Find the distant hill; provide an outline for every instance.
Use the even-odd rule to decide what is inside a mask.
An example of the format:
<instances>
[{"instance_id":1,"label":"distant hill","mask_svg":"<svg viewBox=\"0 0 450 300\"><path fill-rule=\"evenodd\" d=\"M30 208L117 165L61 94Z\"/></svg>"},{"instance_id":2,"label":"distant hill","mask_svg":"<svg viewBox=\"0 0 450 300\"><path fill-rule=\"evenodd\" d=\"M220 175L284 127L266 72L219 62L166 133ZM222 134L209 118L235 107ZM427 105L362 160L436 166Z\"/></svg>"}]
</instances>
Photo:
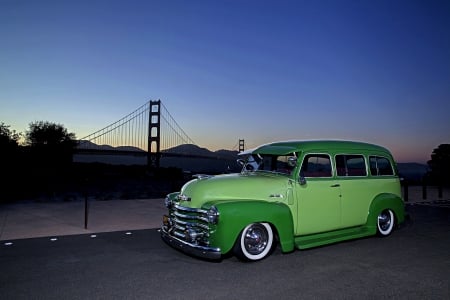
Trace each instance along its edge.
<instances>
[{"instance_id":1,"label":"distant hill","mask_svg":"<svg viewBox=\"0 0 450 300\"><path fill-rule=\"evenodd\" d=\"M189 155L214 156L213 155L213 153L209 150L205 148L202 148L198 146L191 144L185 144L177 146L167 149L160 151L163 153L173 153Z\"/></svg>"},{"instance_id":2,"label":"distant hill","mask_svg":"<svg viewBox=\"0 0 450 300\"><path fill-rule=\"evenodd\" d=\"M397 166L401 177L411 182L420 182L425 174L428 172L429 168L427 165L418 163L397 163Z\"/></svg>"},{"instance_id":3,"label":"distant hill","mask_svg":"<svg viewBox=\"0 0 450 300\"><path fill-rule=\"evenodd\" d=\"M141 152L145 152L145 151L137 147L129 146L117 146L119 147L114 147L114 149L125 151L132 151Z\"/></svg>"},{"instance_id":4,"label":"distant hill","mask_svg":"<svg viewBox=\"0 0 450 300\"><path fill-rule=\"evenodd\" d=\"M224 150L213 151L191 144L184 144L169 149L163 150L162 153L172 153L203 157L211 157L207 160L197 159L190 159L188 164L187 159L179 158L166 158L162 161L169 163L169 166L183 166L183 169L190 170L196 170L194 169L204 170L213 169L217 172L230 168L236 170L239 168L236 162L238 151ZM413 183L419 183L422 179L429 169L427 165L418 163L397 163L399 171L401 177ZM98 145L88 141L81 141L84 143L83 148L99 150L117 150L143 152L146 151L139 148L131 146L125 146L113 147L109 145ZM216 159L223 160L223 163L216 162L211 159ZM142 163L147 163L144 159Z\"/></svg>"},{"instance_id":5,"label":"distant hill","mask_svg":"<svg viewBox=\"0 0 450 300\"><path fill-rule=\"evenodd\" d=\"M199 156L213 157L215 158L219 157L230 158L234 159L237 158L238 151L224 150L219 150L214 152L196 145L190 144L184 144L160 151L163 153L172 153ZM98 150L115 150L130 151L145 152L146 150L141 149L137 147L131 146L121 146L115 147L108 145L100 145L93 143L89 141L81 141L77 148L84 148ZM82 146L79 145L82 144Z\"/></svg>"},{"instance_id":6,"label":"distant hill","mask_svg":"<svg viewBox=\"0 0 450 300\"><path fill-rule=\"evenodd\" d=\"M234 172L239 172L240 168L236 162L238 151L220 150L213 152L205 148L202 148L192 144L185 144L173 148L161 151L164 153L174 153L194 156L194 158L186 159L182 157L166 157L162 154L161 162L161 166L169 167L170 166L174 166L193 173L201 173L216 174Z\"/></svg>"},{"instance_id":7,"label":"distant hill","mask_svg":"<svg viewBox=\"0 0 450 300\"><path fill-rule=\"evenodd\" d=\"M196 145L190 144L184 144L168 149L160 151L163 153L173 153L198 156L214 157L218 157L229 158L233 159L237 158L238 151L224 150L220 150L213 152L205 148L200 147Z\"/></svg>"},{"instance_id":8,"label":"distant hill","mask_svg":"<svg viewBox=\"0 0 450 300\"><path fill-rule=\"evenodd\" d=\"M204 173L212 173L235 172L240 171L240 166L236 163L238 151L220 150L214 152L204 148L191 144L184 144L168 149L162 150L162 155L160 163L161 167L176 167L188 171ZM86 155L75 155L74 161L78 162L87 163L97 162L115 165L142 165L147 163L147 158L144 156L137 157L124 154L112 155L90 154ZM109 145L100 145L87 141L82 141L83 146L77 148L112 151L116 150L140 152L146 152L138 147L125 146L113 147ZM181 157L164 156L164 153L172 153L192 156L188 159Z\"/></svg>"},{"instance_id":9,"label":"distant hill","mask_svg":"<svg viewBox=\"0 0 450 300\"><path fill-rule=\"evenodd\" d=\"M131 146L121 146L115 147L108 145L100 145L93 143L89 141L81 140L77 147L78 148L88 149L101 150L112 150L131 151L143 152L145 151L137 147Z\"/></svg>"},{"instance_id":10,"label":"distant hill","mask_svg":"<svg viewBox=\"0 0 450 300\"><path fill-rule=\"evenodd\" d=\"M223 157L229 157L235 159L237 159L238 151L234 151L222 149L214 152L217 155Z\"/></svg>"}]
</instances>

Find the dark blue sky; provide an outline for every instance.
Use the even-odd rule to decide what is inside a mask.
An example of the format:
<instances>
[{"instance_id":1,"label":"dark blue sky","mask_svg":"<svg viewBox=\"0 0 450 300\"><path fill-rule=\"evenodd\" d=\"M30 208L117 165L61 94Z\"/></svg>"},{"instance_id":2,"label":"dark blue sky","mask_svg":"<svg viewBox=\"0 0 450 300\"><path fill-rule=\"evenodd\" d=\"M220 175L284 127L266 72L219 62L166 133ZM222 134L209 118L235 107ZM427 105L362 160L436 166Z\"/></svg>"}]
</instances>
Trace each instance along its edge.
<instances>
[{"instance_id":1,"label":"dark blue sky","mask_svg":"<svg viewBox=\"0 0 450 300\"><path fill-rule=\"evenodd\" d=\"M230 149L243 137L248 147L275 140L332 138L360 140L380 144L392 150L397 160L425 162L439 144L450 142L450 1L236 1L43 1L0 0L0 120L18 131L25 131L31 121L44 120L63 124L80 138L112 123L151 99L160 99L184 130L198 145L215 150L222 148Z\"/></svg>"}]
</instances>

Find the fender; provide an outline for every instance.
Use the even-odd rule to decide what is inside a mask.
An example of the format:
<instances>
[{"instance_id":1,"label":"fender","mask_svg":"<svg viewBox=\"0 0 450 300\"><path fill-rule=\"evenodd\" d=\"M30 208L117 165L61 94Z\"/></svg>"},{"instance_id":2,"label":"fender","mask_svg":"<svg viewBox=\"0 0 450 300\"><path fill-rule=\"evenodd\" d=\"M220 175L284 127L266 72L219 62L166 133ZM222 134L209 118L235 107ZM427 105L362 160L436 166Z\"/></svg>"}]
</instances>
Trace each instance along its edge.
<instances>
[{"instance_id":1,"label":"fender","mask_svg":"<svg viewBox=\"0 0 450 300\"><path fill-rule=\"evenodd\" d=\"M371 233L376 234L377 230L377 218L380 213L385 209L390 209L393 211L396 221L396 225L403 223L405 219L404 204L402 199L398 196L394 194L388 193L383 193L376 196L372 201L370 206L366 223L366 227Z\"/></svg>"},{"instance_id":2,"label":"fender","mask_svg":"<svg viewBox=\"0 0 450 300\"><path fill-rule=\"evenodd\" d=\"M244 201L241 200L237 201L225 201L205 203L205 206L215 205L219 212L219 222L210 233L210 245L220 248L223 254L229 252L233 247L240 233L248 224L258 222L266 222L272 224L274 232L278 234L282 251L287 252L294 250L294 227L292 214L289 208L286 204L279 202L271 202L255 200L250 200Z\"/></svg>"}]
</instances>

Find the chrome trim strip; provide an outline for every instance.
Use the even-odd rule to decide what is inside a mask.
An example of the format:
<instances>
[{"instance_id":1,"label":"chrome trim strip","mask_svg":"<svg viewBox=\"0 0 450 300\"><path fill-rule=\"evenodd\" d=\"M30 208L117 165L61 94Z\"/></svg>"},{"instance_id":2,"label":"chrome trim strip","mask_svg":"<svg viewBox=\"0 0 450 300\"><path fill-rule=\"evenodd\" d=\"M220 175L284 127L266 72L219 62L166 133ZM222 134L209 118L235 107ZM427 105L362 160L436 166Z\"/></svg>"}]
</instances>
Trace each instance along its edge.
<instances>
[{"instance_id":1,"label":"chrome trim strip","mask_svg":"<svg viewBox=\"0 0 450 300\"><path fill-rule=\"evenodd\" d=\"M186 253L203 258L216 260L221 258L221 252L220 248L200 246L191 244L184 241L176 237L171 235L162 227L160 231L162 239L168 244L174 248L178 249Z\"/></svg>"},{"instance_id":2,"label":"chrome trim strip","mask_svg":"<svg viewBox=\"0 0 450 300\"><path fill-rule=\"evenodd\" d=\"M182 206L178 204L175 204L174 207L179 210L187 212L196 213L208 214L207 210L205 210L197 208L193 208Z\"/></svg>"},{"instance_id":3,"label":"chrome trim strip","mask_svg":"<svg viewBox=\"0 0 450 300\"><path fill-rule=\"evenodd\" d=\"M178 236L181 240L182 239L186 236L185 235L177 231L174 231L174 235Z\"/></svg>"},{"instance_id":4,"label":"chrome trim strip","mask_svg":"<svg viewBox=\"0 0 450 300\"><path fill-rule=\"evenodd\" d=\"M208 222L208 219L206 217L202 217L197 215L187 215L180 213L177 211L175 211L174 214L177 217L184 219L194 220L198 220L202 221L206 223Z\"/></svg>"},{"instance_id":5,"label":"chrome trim strip","mask_svg":"<svg viewBox=\"0 0 450 300\"><path fill-rule=\"evenodd\" d=\"M196 178L200 180L205 179L207 179L213 177L212 175L202 174L196 174L191 177Z\"/></svg>"},{"instance_id":6,"label":"chrome trim strip","mask_svg":"<svg viewBox=\"0 0 450 300\"><path fill-rule=\"evenodd\" d=\"M177 219L174 219L175 224L174 226L181 228L181 226L187 227L185 226L198 227L204 229L206 231L210 230L209 229L209 226L204 224L198 223L191 223ZM183 230L185 229L184 227Z\"/></svg>"}]
</instances>

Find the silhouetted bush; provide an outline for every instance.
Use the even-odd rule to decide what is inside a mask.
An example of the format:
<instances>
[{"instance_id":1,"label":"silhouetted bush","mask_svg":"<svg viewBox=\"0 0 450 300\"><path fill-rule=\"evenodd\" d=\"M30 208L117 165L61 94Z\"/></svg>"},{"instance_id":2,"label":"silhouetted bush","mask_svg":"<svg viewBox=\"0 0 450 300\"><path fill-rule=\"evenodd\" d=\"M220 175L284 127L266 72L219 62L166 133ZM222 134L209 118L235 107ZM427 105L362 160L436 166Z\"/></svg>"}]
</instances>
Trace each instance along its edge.
<instances>
[{"instance_id":1,"label":"silhouetted bush","mask_svg":"<svg viewBox=\"0 0 450 300\"><path fill-rule=\"evenodd\" d=\"M439 148L434 149L431 155L431 160L428 161L428 164L431 170L429 174L428 180L433 183L437 185L450 186L450 144L442 144L437 147Z\"/></svg>"},{"instance_id":2,"label":"silhouetted bush","mask_svg":"<svg viewBox=\"0 0 450 300\"><path fill-rule=\"evenodd\" d=\"M15 132L14 130L10 130L10 126L3 123L0 123L0 163L2 175L2 180L0 186L0 202L10 201L8 199L15 199L15 193L17 189L16 187L19 179L20 169L20 150L18 142L20 138L20 134Z\"/></svg>"}]
</instances>

